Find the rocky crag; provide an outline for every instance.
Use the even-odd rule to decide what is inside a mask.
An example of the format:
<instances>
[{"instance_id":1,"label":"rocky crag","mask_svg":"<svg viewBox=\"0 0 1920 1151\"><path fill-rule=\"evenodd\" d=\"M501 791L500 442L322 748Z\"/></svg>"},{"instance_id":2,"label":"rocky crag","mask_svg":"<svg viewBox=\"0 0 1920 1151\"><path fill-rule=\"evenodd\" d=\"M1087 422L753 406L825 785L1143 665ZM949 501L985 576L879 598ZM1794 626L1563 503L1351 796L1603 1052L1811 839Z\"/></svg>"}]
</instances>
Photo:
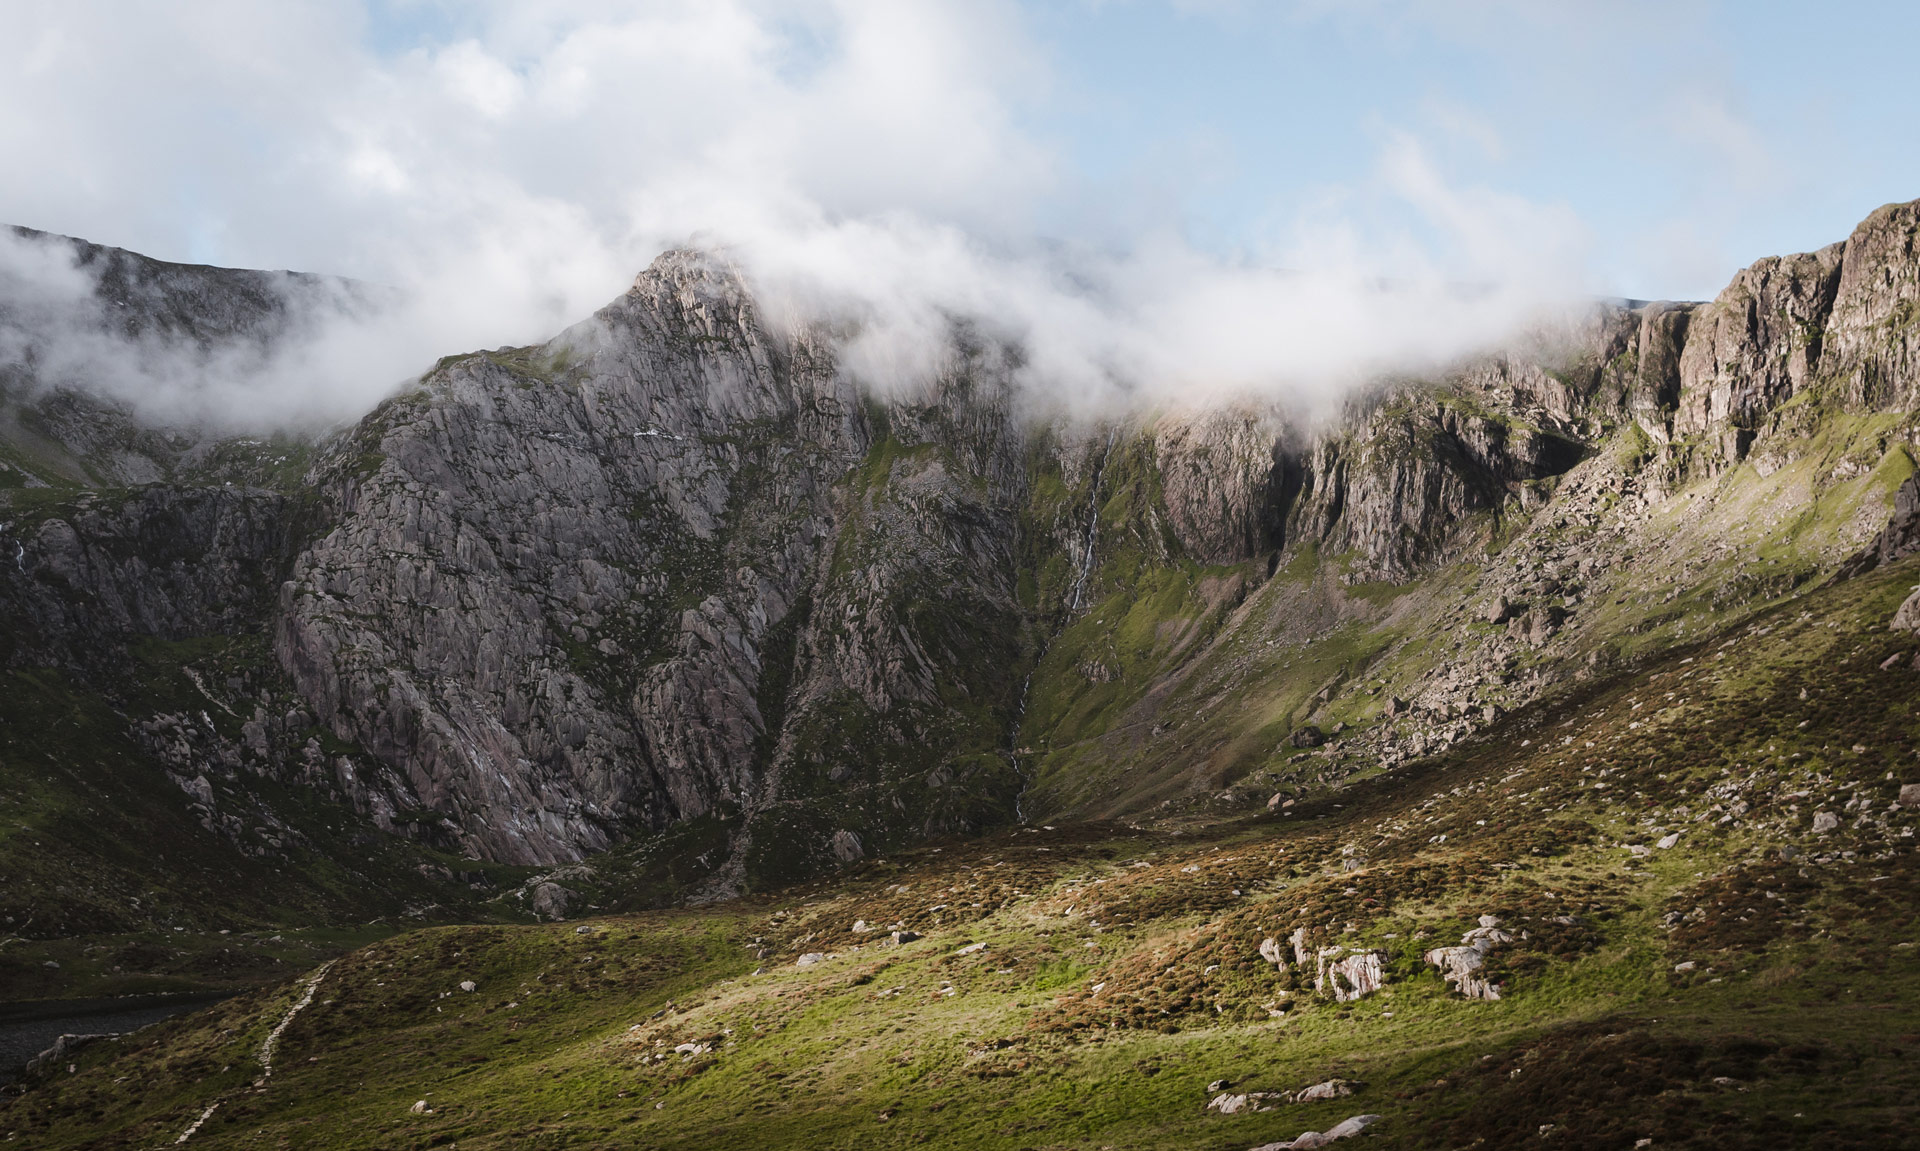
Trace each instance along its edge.
<instances>
[{"instance_id":1,"label":"rocky crag","mask_svg":"<svg viewBox=\"0 0 1920 1151\"><path fill-rule=\"evenodd\" d=\"M622 298L546 345L449 357L345 433L317 441L145 441L126 413L12 376L0 522L0 652L12 670L56 668L122 701L127 650L225 637L244 651L219 669L180 659L199 704L127 717L204 824L270 855L300 846L256 796L246 819L231 810L250 777L301 790L384 830L470 858L551 867L689 825L709 828L700 890L712 897L1017 819L1195 820L1309 795L1476 738L1517 708L1727 628L1839 572L1884 525L1893 491L1914 471L1920 204L1883 207L1842 244L1748 268L1711 304L1613 304L1436 378L1380 385L1328 420L1274 406L1138 413L1095 427L1044 421L1023 405L1010 351L956 330L948 370L916 394L874 396L848 382L824 333L771 326L735 269L696 252L663 255ZM193 315L206 295L160 280L155 316Z\"/></svg>"}]
</instances>

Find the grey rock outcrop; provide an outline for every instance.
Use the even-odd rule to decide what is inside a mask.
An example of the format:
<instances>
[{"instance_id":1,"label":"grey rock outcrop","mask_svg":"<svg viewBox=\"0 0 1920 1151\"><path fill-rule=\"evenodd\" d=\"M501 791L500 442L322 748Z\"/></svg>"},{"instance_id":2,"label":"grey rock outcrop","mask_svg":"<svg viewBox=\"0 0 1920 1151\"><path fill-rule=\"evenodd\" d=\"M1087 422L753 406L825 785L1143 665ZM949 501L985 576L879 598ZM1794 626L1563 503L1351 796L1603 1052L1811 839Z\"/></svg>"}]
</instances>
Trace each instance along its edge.
<instances>
[{"instance_id":1,"label":"grey rock outcrop","mask_svg":"<svg viewBox=\"0 0 1920 1151\"><path fill-rule=\"evenodd\" d=\"M1327 1146L1334 1142L1361 1134L1368 1127L1381 1120L1382 1116L1369 1114L1350 1117L1324 1132L1308 1131L1290 1141L1268 1143L1256 1147L1252 1151L1309 1151Z\"/></svg>"},{"instance_id":2,"label":"grey rock outcrop","mask_svg":"<svg viewBox=\"0 0 1920 1151\"><path fill-rule=\"evenodd\" d=\"M1866 410L1911 410L1920 404L1920 329L1912 320L1920 301L1920 201L1886 205L1868 216L1846 240L1834 302L1822 336L1820 375L1833 382L1850 403Z\"/></svg>"},{"instance_id":3,"label":"grey rock outcrop","mask_svg":"<svg viewBox=\"0 0 1920 1151\"><path fill-rule=\"evenodd\" d=\"M1464 934L1460 946L1431 949L1425 955L1425 961L1439 968L1444 980L1452 985L1467 999L1500 1000L1502 987L1483 973L1487 955L1501 945L1512 941L1513 936L1501 928L1498 920L1491 916L1480 916L1479 926Z\"/></svg>"},{"instance_id":4,"label":"grey rock outcrop","mask_svg":"<svg viewBox=\"0 0 1920 1151\"><path fill-rule=\"evenodd\" d=\"M1920 590L1915 590L1897 609L1889 624L1891 630L1920 631Z\"/></svg>"},{"instance_id":5,"label":"grey rock outcrop","mask_svg":"<svg viewBox=\"0 0 1920 1151\"><path fill-rule=\"evenodd\" d=\"M1343 955L1342 947L1322 948L1316 956L1317 968L1314 989L1327 993L1340 1002L1356 1001L1381 989L1385 982L1384 955L1369 949Z\"/></svg>"},{"instance_id":6,"label":"grey rock outcrop","mask_svg":"<svg viewBox=\"0 0 1920 1151\"><path fill-rule=\"evenodd\" d=\"M1747 437L1776 407L1813 382L1821 354L1823 330L1839 286L1844 244L1834 244L1810 254L1765 259L1740 272L1713 302L1693 312L1680 364L1680 387L1673 424L1676 435L1704 434L1728 427L1745 431Z\"/></svg>"}]
</instances>

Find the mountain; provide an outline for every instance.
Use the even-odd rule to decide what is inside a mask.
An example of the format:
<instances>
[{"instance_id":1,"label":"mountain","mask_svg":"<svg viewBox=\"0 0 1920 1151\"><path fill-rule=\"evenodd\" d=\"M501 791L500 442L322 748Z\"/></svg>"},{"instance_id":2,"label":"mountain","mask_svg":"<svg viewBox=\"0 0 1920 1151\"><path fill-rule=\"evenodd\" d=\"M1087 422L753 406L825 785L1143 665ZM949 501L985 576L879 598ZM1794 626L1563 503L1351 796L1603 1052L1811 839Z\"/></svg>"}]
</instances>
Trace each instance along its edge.
<instances>
[{"instance_id":1,"label":"mountain","mask_svg":"<svg viewBox=\"0 0 1920 1151\"><path fill-rule=\"evenodd\" d=\"M0 432L0 660L9 676L5 789L25 818L0 840L8 979L39 994L132 986L102 941L177 937L174 976L197 986L270 981L256 947L248 975L212 976L216 929L495 922L407 933L320 970L348 996L297 1048L324 1063L253 1097L223 1045L301 1000L287 984L162 1032L22 1101L19 1122L73 1140L153 1141L217 1100L234 1123L322 1123L331 1139L488 1140L642 1120L655 1146L689 1144L731 1097L784 1101L723 1125L721 1141L824 1145L918 1137L1026 1145L1059 1113L1079 1144L1246 1145L1287 1076L1367 1079L1406 1146L1556 1136L1571 1146L1623 1146L1719 1090L1683 1136L1719 1147L1770 1122L1731 1086L1763 1078L1803 1101L1840 1065L1870 1068L1848 1102L1795 1103L1863 1146L1879 1145L1914 1000L1893 913L1911 882L1911 632L1888 629L1913 580L1920 203L1882 207L1841 244L1747 268L1712 303L1608 303L1428 379L1379 381L1330 415L1269 403L1118 414L1095 424L1037 414L1010 348L956 322L944 371L920 390L862 391L837 369L832 333L767 320L742 273L711 253L666 253L621 298L545 345L449 356L348 430L280 441L144 429L136 412L16 365ZM202 269L149 276L145 310L216 342L281 322L271 302L234 321L261 274ZM408 1095L491 1062L433 1123L373 1091L353 1137L311 1108L346 1089L325 1061L350 1050ZM1048 1105L997 1120L936 1119L933 1088L992 1111L1011 1074L1039 1076ZM1251 1065L1259 1098L1208 1115L1198 1086ZM1583 1063L1619 1061L1622 1106L1570 1097ZM1857 967L1891 1015L1833 1015ZM107 1102L103 1075L125 1066L153 1088L131 1109ZM1811 1014L1741 1031L1742 1005L1766 997ZM1404 943L1467 931L1472 961ZM544 1005L525 1057L507 1053L536 994ZM578 1096L533 1076L536 1061L582 1077ZM826 1035L857 1035L858 1051L806 1055ZM887 1111L850 1095L864 1081L899 1097ZM580 931L506 922L590 916Z\"/></svg>"}]
</instances>

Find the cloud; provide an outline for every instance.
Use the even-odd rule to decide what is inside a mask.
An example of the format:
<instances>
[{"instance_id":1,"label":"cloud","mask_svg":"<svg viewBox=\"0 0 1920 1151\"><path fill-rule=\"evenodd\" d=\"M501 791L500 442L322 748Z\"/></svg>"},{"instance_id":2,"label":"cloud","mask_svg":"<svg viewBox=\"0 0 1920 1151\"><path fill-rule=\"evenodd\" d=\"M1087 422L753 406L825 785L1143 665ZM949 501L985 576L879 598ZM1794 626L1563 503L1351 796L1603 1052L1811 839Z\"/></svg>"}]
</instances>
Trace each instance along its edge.
<instances>
[{"instance_id":1,"label":"cloud","mask_svg":"<svg viewBox=\"0 0 1920 1151\"><path fill-rule=\"evenodd\" d=\"M686 0L340 4L327 0L151 6L30 0L0 56L0 210L19 221L180 258L335 272L394 287L403 303L373 316L334 309L260 360L90 352L102 384L152 411L256 425L351 418L444 352L544 339L611 298L662 249L692 242L726 249L786 316L835 319L858 333L845 351L848 368L880 388L910 381L938 365L951 320L962 316L1023 345L1034 394L1080 410L1232 393L1322 401L1376 373L1432 366L1488 344L1579 293L1585 234L1567 212L1496 193L1445 171L1415 139L1390 134L1368 179L1334 190L1274 244L1220 256L1186 243L1172 218L1122 240L1037 235L1037 220L1071 217L1074 200L1096 195L1067 176L1060 148L1027 125L1056 82L1013 5L999 0ZM39 254L0 244L15 281L73 286ZM426 34L388 35L401 16Z\"/></svg>"}]
</instances>

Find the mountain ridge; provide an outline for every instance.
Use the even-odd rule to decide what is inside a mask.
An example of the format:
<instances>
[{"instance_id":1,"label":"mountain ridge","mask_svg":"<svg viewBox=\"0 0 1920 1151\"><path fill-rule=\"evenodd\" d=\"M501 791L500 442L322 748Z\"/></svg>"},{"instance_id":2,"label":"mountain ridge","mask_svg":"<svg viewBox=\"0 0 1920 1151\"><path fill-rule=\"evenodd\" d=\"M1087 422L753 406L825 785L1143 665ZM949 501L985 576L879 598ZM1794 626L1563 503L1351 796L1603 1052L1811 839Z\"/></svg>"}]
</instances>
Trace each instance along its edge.
<instances>
[{"instance_id":1,"label":"mountain ridge","mask_svg":"<svg viewBox=\"0 0 1920 1151\"><path fill-rule=\"evenodd\" d=\"M627 837L710 816L736 822L735 882L834 867L909 834L940 834L1007 821L1023 795L1045 816L1075 812L1074 747L1123 703L1137 726L1205 661L1239 645L1317 638L1271 613L1280 598L1337 631L1361 619L1416 621L1407 635L1375 629L1315 682L1197 750L1223 767L1189 793L1247 776L1289 784L1293 726L1367 728L1335 742L1355 750L1308 781L1332 783L1366 757L1390 764L1460 739L1612 653L1586 641L1579 587L1609 578L1604 545L1547 580L1508 580L1506 634L1480 643L1494 683L1447 684L1465 661L1411 659L1359 686L1360 667L1465 622L1387 594L1435 577L1499 583L1501 547L1532 547L1530 570L1566 566L1569 546L1544 527L1567 501L1593 541L1655 516L1673 490L1747 466L1775 498L1793 454L1817 445L1859 476L1802 477L1789 499L1809 505L1838 477L1868 504L1783 560L1789 584L1857 549L1912 461L1900 405L1911 400L1914 204L1879 209L1844 243L1745 269L1713 303L1599 307L1585 320L1432 381L1386 384L1356 396L1331 426L1259 404L1079 426L1036 422L1021 409L1012 351L957 332L953 366L922 394L876 399L840 376L824 332L766 330L737 271L696 252L667 253L610 307L542 347L447 357L412 388L306 455L307 474L283 496L147 491L83 530L50 509L21 508L9 525L12 665L84 662L139 633L172 639L236 629L270 635L285 694L341 751L276 749L265 705L217 759L268 759L382 827L507 863L571 863ZM139 539L199 532L201 564L173 558L168 579L207 568L211 582L181 593L221 608L159 604ZM268 609L230 573L264 564L279 572ZM90 622L36 648L17 639L84 615ZM86 562L90 540L132 555L122 566ZM1141 633L1104 624L1103 599ZM1147 814L1105 803L1105 817Z\"/></svg>"}]
</instances>

